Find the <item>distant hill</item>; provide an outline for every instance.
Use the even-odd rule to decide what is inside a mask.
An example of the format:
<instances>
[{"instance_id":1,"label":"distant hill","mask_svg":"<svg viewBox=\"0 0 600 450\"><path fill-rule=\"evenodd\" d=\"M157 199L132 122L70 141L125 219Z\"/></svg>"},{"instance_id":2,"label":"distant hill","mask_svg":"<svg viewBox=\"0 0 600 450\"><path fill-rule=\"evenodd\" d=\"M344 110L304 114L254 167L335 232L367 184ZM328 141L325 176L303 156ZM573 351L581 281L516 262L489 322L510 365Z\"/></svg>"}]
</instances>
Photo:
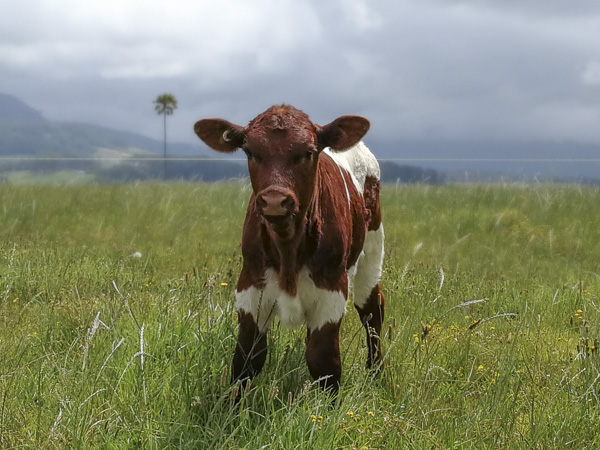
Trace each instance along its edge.
<instances>
[{"instance_id":1,"label":"distant hill","mask_svg":"<svg viewBox=\"0 0 600 450\"><path fill-rule=\"evenodd\" d=\"M16 97L9 95L0 93L0 121L18 121L39 122L43 122L46 120L39 111L34 110Z\"/></svg>"},{"instance_id":2,"label":"distant hill","mask_svg":"<svg viewBox=\"0 0 600 450\"><path fill-rule=\"evenodd\" d=\"M600 180L600 145L565 141L515 141L481 140L477 141L457 140L400 140L393 142L379 142L367 138L367 143L382 162L391 161L401 164L417 165L431 168L449 175L448 180L475 181L496 181L500 179L519 180L590 181Z\"/></svg>"},{"instance_id":3,"label":"distant hill","mask_svg":"<svg viewBox=\"0 0 600 450\"><path fill-rule=\"evenodd\" d=\"M67 123L50 121L44 118L42 114L30 107L16 97L0 93L0 156L10 156L19 155L30 156L50 153L56 155L90 156L100 149L110 149L128 153L138 154L143 153L162 154L164 143L135 133L115 130L85 123ZM192 155L201 156L196 146L178 143L169 143L169 154L174 155Z\"/></svg>"},{"instance_id":4,"label":"distant hill","mask_svg":"<svg viewBox=\"0 0 600 450\"><path fill-rule=\"evenodd\" d=\"M135 133L120 131L83 123L66 123L46 121L37 122L25 121L0 121L0 156L16 155L63 154L81 156L89 156L94 153L100 148L117 150L136 153L145 152L155 154L162 154L163 148L163 143ZM169 143L169 154L174 155L193 155L201 156L197 148L191 145L175 143Z\"/></svg>"}]
</instances>

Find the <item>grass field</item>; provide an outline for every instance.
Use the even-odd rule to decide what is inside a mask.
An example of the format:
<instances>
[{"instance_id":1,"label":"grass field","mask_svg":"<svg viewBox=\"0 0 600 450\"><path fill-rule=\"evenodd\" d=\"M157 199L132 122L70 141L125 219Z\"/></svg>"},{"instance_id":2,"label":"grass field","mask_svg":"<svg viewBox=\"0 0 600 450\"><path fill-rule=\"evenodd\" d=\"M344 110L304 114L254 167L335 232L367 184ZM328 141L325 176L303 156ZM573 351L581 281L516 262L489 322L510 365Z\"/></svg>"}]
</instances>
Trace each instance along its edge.
<instances>
[{"instance_id":1,"label":"grass field","mask_svg":"<svg viewBox=\"0 0 600 450\"><path fill-rule=\"evenodd\" d=\"M600 445L599 424L600 336L600 189L561 185L510 185L386 186L382 194L387 244L383 283L386 298L385 369L381 379L372 381L365 370L364 334L356 314L350 308L342 327L343 383L336 406L312 383L303 359L305 331L276 328L270 333L267 366L247 390L238 409L230 405L229 366L237 332L232 293L241 264L239 244L248 188L241 184L141 184L106 186L0 185L0 447L151 448L501 448L596 448Z\"/></svg>"}]
</instances>

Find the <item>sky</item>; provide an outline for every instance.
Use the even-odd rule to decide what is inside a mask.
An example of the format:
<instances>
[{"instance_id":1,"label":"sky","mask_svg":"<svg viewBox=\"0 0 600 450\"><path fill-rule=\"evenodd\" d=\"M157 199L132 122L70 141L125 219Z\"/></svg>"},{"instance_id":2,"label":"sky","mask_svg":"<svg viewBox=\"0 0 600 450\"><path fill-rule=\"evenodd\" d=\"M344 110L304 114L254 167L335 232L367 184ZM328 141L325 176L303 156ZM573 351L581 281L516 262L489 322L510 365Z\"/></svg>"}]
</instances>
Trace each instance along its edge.
<instances>
[{"instance_id":1,"label":"sky","mask_svg":"<svg viewBox=\"0 0 600 450\"><path fill-rule=\"evenodd\" d=\"M203 117L221 117L242 125L273 104L289 103L307 112L316 123L324 124L343 114L365 115L372 123L370 134L376 141L433 140L571 141L600 144L600 2L593 0L224 0L104 0L98 3L85 0L25 0L4 5L0 19L0 92L17 96L51 120L90 123L162 139L162 119L155 113L152 102L160 93L171 93L179 100L178 108L168 122L169 140L202 145L193 134L193 124Z\"/></svg>"}]
</instances>

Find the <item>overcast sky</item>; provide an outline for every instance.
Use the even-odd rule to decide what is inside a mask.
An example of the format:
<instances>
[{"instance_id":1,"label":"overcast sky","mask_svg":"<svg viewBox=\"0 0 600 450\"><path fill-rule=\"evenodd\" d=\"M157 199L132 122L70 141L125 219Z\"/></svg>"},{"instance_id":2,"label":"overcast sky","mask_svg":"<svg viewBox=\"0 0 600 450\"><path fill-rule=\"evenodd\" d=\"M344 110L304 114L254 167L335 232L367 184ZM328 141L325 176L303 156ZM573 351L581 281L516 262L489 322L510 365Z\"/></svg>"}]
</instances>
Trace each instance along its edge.
<instances>
[{"instance_id":1,"label":"overcast sky","mask_svg":"<svg viewBox=\"0 0 600 450\"><path fill-rule=\"evenodd\" d=\"M596 0L306 0L221 0L217 1L149 0L26 0L5 4L0 15L0 92L15 95L53 120L87 122L162 139L162 122L153 109L152 101L163 92L175 94L180 106L169 120L170 141L197 142L192 130L195 120L206 117L222 117L243 125L273 103L290 103L309 113L315 122L325 123L342 114L362 114L371 120L373 139L448 139L567 140L600 143L600 2Z\"/></svg>"}]
</instances>

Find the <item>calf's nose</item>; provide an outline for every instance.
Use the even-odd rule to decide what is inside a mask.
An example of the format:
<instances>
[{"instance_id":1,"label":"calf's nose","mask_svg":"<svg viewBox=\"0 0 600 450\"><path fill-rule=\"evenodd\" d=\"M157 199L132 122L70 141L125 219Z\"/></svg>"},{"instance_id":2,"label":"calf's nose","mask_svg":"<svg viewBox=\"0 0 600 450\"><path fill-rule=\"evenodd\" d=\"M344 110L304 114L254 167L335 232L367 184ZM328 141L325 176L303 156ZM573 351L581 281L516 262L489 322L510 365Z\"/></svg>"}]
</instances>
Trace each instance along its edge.
<instances>
[{"instance_id":1,"label":"calf's nose","mask_svg":"<svg viewBox=\"0 0 600 450\"><path fill-rule=\"evenodd\" d=\"M261 214L265 216L284 216L292 213L294 209L295 201L292 195L278 191L268 191L257 194L256 203Z\"/></svg>"}]
</instances>

